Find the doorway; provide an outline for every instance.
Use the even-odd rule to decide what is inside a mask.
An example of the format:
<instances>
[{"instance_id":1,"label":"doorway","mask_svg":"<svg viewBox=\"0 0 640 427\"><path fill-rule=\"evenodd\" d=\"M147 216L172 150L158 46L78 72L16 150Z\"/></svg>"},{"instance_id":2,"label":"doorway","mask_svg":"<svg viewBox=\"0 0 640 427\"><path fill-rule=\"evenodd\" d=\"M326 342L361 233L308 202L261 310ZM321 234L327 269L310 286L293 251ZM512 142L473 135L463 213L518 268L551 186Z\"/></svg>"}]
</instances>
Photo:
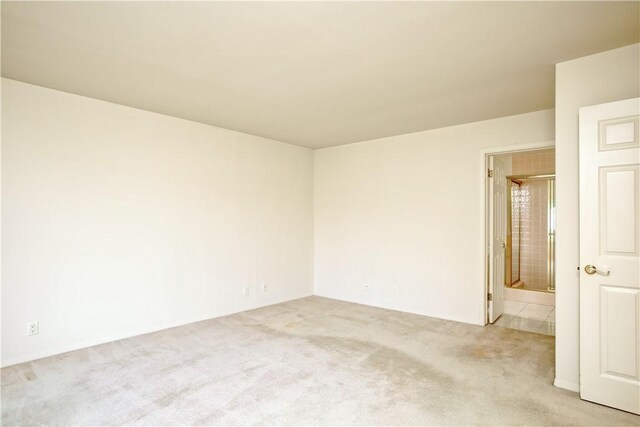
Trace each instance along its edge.
<instances>
[{"instance_id":1,"label":"doorway","mask_svg":"<svg viewBox=\"0 0 640 427\"><path fill-rule=\"evenodd\" d=\"M497 326L555 336L555 149L547 148L523 151L488 154L487 159L489 170L487 177L487 271L488 275L487 322Z\"/></svg>"}]
</instances>

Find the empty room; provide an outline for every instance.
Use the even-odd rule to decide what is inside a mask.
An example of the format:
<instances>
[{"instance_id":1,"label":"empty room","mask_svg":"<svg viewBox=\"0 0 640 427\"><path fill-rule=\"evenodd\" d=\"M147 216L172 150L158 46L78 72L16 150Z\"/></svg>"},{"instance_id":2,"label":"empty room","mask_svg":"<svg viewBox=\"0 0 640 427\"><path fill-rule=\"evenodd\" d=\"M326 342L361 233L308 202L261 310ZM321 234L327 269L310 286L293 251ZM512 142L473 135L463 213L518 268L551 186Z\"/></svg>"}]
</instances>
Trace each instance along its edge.
<instances>
[{"instance_id":1,"label":"empty room","mask_svg":"<svg viewBox=\"0 0 640 427\"><path fill-rule=\"evenodd\" d=\"M521 425L640 426L640 1L1 1L1 266L0 425L9 426L328 425Z\"/></svg>"}]
</instances>

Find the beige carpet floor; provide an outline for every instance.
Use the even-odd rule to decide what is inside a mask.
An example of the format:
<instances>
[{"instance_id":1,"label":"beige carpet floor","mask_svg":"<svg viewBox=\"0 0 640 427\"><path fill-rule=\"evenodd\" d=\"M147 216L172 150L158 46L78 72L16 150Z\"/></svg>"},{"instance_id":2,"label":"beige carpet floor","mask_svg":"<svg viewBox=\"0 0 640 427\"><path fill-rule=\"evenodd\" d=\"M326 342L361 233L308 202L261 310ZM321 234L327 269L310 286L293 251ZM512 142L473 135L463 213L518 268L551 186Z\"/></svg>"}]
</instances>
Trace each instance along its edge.
<instances>
[{"instance_id":1,"label":"beige carpet floor","mask_svg":"<svg viewBox=\"0 0 640 427\"><path fill-rule=\"evenodd\" d=\"M480 327L315 297L308 298L123 340L2 369L2 425L456 425L640 425L640 417L580 400L577 394L553 387L554 338L495 326Z\"/></svg>"}]
</instances>

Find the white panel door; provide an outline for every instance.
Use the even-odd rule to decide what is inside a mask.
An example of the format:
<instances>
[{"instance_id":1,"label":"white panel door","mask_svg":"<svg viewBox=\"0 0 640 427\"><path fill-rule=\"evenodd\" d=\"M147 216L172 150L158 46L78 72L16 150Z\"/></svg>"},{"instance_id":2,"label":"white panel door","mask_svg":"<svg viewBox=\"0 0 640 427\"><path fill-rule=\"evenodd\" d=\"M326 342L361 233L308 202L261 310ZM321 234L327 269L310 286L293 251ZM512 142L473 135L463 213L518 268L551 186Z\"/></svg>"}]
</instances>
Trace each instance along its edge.
<instances>
[{"instance_id":1,"label":"white panel door","mask_svg":"<svg viewBox=\"0 0 640 427\"><path fill-rule=\"evenodd\" d=\"M587 107L580 109L580 282L580 380L581 398L635 413L640 413L640 172L640 144L638 136L640 124L640 98Z\"/></svg>"},{"instance_id":2,"label":"white panel door","mask_svg":"<svg viewBox=\"0 0 640 427\"><path fill-rule=\"evenodd\" d=\"M504 162L499 158L492 156L489 159L489 169L492 175L489 179L489 240L490 244L489 251L489 322L493 323L503 314L504 304L505 260L507 221L507 192L505 168Z\"/></svg>"}]
</instances>

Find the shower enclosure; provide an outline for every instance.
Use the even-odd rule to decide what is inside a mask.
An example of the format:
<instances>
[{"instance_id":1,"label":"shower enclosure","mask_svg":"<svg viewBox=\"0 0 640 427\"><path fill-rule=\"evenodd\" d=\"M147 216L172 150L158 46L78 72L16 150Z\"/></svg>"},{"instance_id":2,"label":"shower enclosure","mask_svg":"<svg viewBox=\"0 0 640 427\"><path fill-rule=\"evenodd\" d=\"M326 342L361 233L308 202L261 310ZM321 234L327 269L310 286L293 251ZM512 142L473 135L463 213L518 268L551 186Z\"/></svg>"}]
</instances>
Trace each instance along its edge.
<instances>
[{"instance_id":1,"label":"shower enclosure","mask_svg":"<svg viewBox=\"0 0 640 427\"><path fill-rule=\"evenodd\" d=\"M554 269L555 249L555 175L551 174L544 175L526 175L508 176L507 181L509 194L507 206L508 211L506 267L505 272L505 286L530 290L555 292L555 273Z\"/></svg>"}]
</instances>

